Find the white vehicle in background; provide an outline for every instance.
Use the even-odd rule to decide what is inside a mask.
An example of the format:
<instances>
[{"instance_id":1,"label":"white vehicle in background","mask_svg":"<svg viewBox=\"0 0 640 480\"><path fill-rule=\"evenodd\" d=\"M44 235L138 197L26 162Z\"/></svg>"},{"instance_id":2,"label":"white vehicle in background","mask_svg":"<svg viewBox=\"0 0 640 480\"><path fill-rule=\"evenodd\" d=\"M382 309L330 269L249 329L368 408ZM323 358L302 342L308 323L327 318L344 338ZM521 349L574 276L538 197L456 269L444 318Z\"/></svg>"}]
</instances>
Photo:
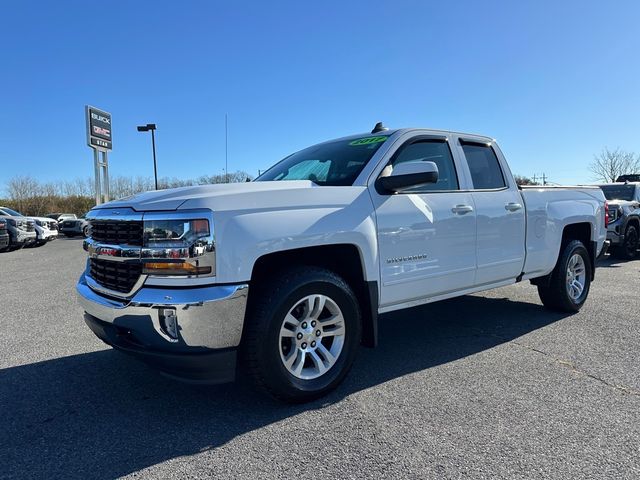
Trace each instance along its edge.
<instances>
[{"instance_id":1,"label":"white vehicle in background","mask_svg":"<svg viewBox=\"0 0 640 480\"><path fill-rule=\"evenodd\" d=\"M3 217L7 222L10 238L10 244L8 248L11 250L26 247L38 246L42 244L39 235L36 220L31 217L27 217L7 207L0 207L0 217Z\"/></svg>"},{"instance_id":2,"label":"white vehicle in background","mask_svg":"<svg viewBox=\"0 0 640 480\"><path fill-rule=\"evenodd\" d=\"M50 213L52 214L47 214L46 217L56 220L58 224L60 224L65 220L74 220L78 217L74 214L64 213Z\"/></svg>"},{"instance_id":3,"label":"white vehicle in background","mask_svg":"<svg viewBox=\"0 0 640 480\"><path fill-rule=\"evenodd\" d=\"M58 235L58 226L56 221L46 217L27 217L16 211L5 207L0 207L0 210L6 215L27 218L34 221L34 227L36 234L36 238L35 242L29 244L28 246L41 246L48 242L56 239Z\"/></svg>"},{"instance_id":4,"label":"white vehicle in background","mask_svg":"<svg viewBox=\"0 0 640 480\"><path fill-rule=\"evenodd\" d=\"M584 305L606 237L605 197L599 187L518 187L495 140L485 136L423 129L385 130L378 124L373 132L324 142L290 155L251 183L198 186L150 192L98 206L88 213L92 233L84 243L89 259L76 288L88 325L105 343L150 363L168 376L198 383L230 381L235 377L237 364L270 394L286 401L299 402L316 398L336 387L348 373L359 345L376 346L378 314L530 280L538 289L543 304L551 309L574 313Z\"/></svg>"},{"instance_id":5,"label":"white vehicle in background","mask_svg":"<svg viewBox=\"0 0 640 480\"><path fill-rule=\"evenodd\" d=\"M36 233L37 235L36 246L40 246L50 241L55 240L58 236L58 223L54 220L47 217L28 217L34 220Z\"/></svg>"}]
</instances>

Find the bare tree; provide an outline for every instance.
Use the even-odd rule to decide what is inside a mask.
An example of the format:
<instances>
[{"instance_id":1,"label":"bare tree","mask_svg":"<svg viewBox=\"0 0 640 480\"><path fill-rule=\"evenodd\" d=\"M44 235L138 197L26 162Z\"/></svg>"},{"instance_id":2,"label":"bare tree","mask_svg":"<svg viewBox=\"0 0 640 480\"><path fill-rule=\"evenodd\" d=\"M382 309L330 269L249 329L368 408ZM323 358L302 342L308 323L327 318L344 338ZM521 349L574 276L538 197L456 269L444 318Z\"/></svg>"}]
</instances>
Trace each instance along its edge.
<instances>
[{"instance_id":1,"label":"bare tree","mask_svg":"<svg viewBox=\"0 0 640 480\"><path fill-rule=\"evenodd\" d=\"M28 215L42 216L49 213L58 212L82 214L94 206L94 183L92 177L80 178L50 183L41 183L35 178L28 176L18 176L7 181L5 190L9 198L1 200L0 204L6 205ZM110 181L110 191L112 199L117 199L155 189L153 178L147 177L111 176ZM233 182L242 182L252 178L246 171L230 172L228 176L221 174L209 176L202 176L197 179L159 178L159 188L161 189L217 183Z\"/></svg>"},{"instance_id":2,"label":"bare tree","mask_svg":"<svg viewBox=\"0 0 640 480\"><path fill-rule=\"evenodd\" d=\"M40 186L37 180L29 176L19 176L11 179L7 182L7 190L9 197L17 207L19 211L28 210L31 206L31 200L39 195Z\"/></svg>"},{"instance_id":3,"label":"bare tree","mask_svg":"<svg viewBox=\"0 0 640 480\"><path fill-rule=\"evenodd\" d=\"M517 185L540 185L540 183L535 181L532 179L528 177L516 174L514 177L515 180Z\"/></svg>"},{"instance_id":4,"label":"bare tree","mask_svg":"<svg viewBox=\"0 0 640 480\"><path fill-rule=\"evenodd\" d=\"M599 154L594 156L594 161L589 165L589 169L593 174L596 180L607 182L615 182L619 175L636 173L640 172L640 155L622 150L619 147L614 150L610 150L606 146Z\"/></svg>"},{"instance_id":5,"label":"bare tree","mask_svg":"<svg viewBox=\"0 0 640 480\"><path fill-rule=\"evenodd\" d=\"M254 179L251 175L244 171L237 171L235 172L229 172L228 175L223 173L219 174L215 174L210 176L206 175L201 176L197 179L197 183L201 185L207 184L230 183L239 183Z\"/></svg>"}]
</instances>

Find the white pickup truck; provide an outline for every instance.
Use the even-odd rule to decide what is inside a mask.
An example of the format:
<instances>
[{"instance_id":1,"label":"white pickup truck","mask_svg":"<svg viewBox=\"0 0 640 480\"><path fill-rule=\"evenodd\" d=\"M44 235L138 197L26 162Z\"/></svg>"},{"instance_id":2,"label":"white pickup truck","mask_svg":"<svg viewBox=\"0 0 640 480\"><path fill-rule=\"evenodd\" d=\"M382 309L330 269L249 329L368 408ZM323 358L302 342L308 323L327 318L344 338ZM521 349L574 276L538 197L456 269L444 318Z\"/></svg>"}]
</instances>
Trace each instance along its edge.
<instances>
[{"instance_id":1,"label":"white pickup truck","mask_svg":"<svg viewBox=\"0 0 640 480\"><path fill-rule=\"evenodd\" d=\"M574 313L585 303L594 274L596 257L602 252L606 237L606 203L599 187L518 188L495 140L483 136L423 129L376 129L370 134L357 135L321 143L292 154L251 183L200 186L149 192L98 206L88 214L92 232L83 244L90 258L76 287L87 324L105 343L148 362L168 376L193 382L212 383L233 380L239 367L275 398L296 402L317 398L337 386L349 371L360 344L376 346L378 314L529 280L536 286L545 307Z\"/></svg>"}]
</instances>

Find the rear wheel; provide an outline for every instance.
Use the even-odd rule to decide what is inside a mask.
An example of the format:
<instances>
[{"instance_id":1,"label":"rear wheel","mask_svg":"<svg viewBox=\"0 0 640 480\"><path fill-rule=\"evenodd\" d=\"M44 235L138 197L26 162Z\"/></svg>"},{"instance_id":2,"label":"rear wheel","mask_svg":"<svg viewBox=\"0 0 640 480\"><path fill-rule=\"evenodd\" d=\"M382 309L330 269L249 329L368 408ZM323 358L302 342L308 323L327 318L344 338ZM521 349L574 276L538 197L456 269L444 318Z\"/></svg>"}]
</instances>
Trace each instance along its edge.
<instances>
[{"instance_id":1,"label":"rear wheel","mask_svg":"<svg viewBox=\"0 0 640 480\"><path fill-rule=\"evenodd\" d=\"M290 402L300 402L309 401L324 395L338 386L348 372L354 360L360 341L361 330L360 309L354 293L344 280L329 270L315 267L308 267L288 271L269 281L271 286L262 289L252 301L246 323L243 347L243 361L256 384L278 399Z\"/></svg>"},{"instance_id":2,"label":"rear wheel","mask_svg":"<svg viewBox=\"0 0 640 480\"><path fill-rule=\"evenodd\" d=\"M578 312L583 305L588 295L591 281L592 267L589 254L583 243L577 240L573 240L563 246L557 263L551 275L548 283L544 285L538 285L538 293L543 304L549 309L565 312Z\"/></svg>"},{"instance_id":3,"label":"rear wheel","mask_svg":"<svg viewBox=\"0 0 640 480\"><path fill-rule=\"evenodd\" d=\"M639 234L637 227L633 225L629 225L625 232L624 240L623 244L615 249L614 253L618 258L622 259L629 260L633 259L637 257L639 244L640 239Z\"/></svg>"},{"instance_id":4,"label":"rear wheel","mask_svg":"<svg viewBox=\"0 0 640 480\"><path fill-rule=\"evenodd\" d=\"M86 225L82 230L83 237L86 238L88 237L90 232L89 231L89 225Z\"/></svg>"}]
</instances>

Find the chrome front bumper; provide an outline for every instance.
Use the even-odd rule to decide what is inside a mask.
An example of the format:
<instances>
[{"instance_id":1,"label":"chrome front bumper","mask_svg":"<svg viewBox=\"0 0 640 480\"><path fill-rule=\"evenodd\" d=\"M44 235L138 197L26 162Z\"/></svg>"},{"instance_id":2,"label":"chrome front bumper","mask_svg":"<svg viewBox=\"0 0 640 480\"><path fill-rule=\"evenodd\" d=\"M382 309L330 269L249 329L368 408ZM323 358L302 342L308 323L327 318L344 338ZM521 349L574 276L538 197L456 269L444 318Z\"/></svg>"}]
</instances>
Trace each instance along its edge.
<instances>
[{"instance_id":1,"label":"chrome front bumper","mask_svg":"<svg viewBox=\"0 0 640 480\"><path fill-rule=\"evenodd\" d=\"M58 231L56 230L43 230L39 233L38 237L39 236L41 240L45 240L47 241L56 239L58 235Z\"/></svg>"},{"instance_id":2,"label":"chrome front bumper","mask_svg":"<svg viewBox=\"0 0 640 480\"><path fill-rule=\"evenodd\" d=\"M35 242L37 239L37 235L35 231L31 232L29 232L21 230L17 230L16 233L15 241L20 244L25 243Z\"/></svg>"},{"instance_id":3,"label":"chrome front bumper","mask_svg":"<svg viewBox=\"0 0 640 480\"><path fill-rule=\"evenodd\" d=\"M237 347L240 343L245 315L248 290L248 284L226 285L175 289L142 287L129 299L115 299L99 294L89 287L87 280L92 281L83 273L76 286L79 302L86 313L102 321L128 331L132 330L145 338L139 339L156 350L171 352L187 351L191 348L220 349ZM174 308L179 332L177 341L169 339L162 329L160 319L160 309Z\"/></svg>"}]
</instances>

